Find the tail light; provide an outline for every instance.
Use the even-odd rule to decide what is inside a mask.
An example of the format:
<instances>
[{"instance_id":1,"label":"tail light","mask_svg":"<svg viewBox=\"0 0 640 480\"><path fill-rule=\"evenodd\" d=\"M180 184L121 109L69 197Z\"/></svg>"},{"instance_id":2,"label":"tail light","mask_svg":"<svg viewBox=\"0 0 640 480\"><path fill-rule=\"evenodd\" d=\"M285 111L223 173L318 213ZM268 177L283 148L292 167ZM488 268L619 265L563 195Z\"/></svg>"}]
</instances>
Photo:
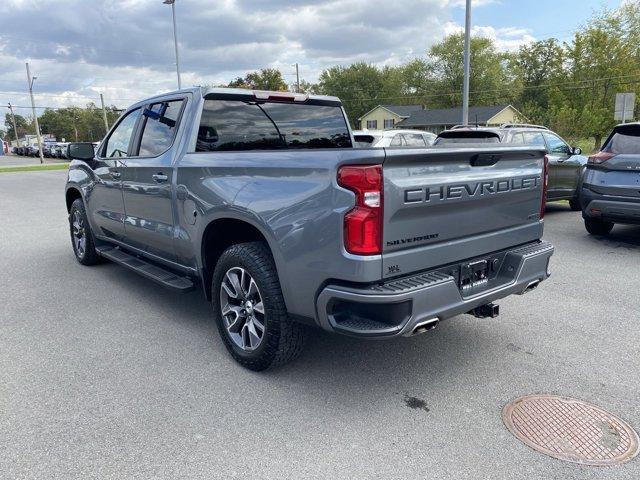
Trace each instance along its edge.
<instances>
[{"instance_id":1,"label":"tail light","mask_svg":"<svg viewBox=\"0 0 640 480\"><path fill-rule=\"evenodd\" d=\"M542 181L542 193L540 211L539 217L541 220L544 218L546 206L548 185L549 177L549 160L547 155L545 155L544 158L543 174Z\"/></svg>"},{"instance_id":2,"label":"tail light","mask_svg":"<svg viewBox=\"0 0 640 480\"><path fill-rule=\"evenodd\" d=\"M601 151L596 154L589 157L588 160L588 164L597 165L601 164L607 161L615 156L615 154L609 152Z\"/></svg>"},{"instance_id":3,"label":"tail light","mask_svg":"<svg viewBox=\"0 0 640 480\"><path fill-rule=\"evenodd\" d=\"M350 253L358 255L376 255L382 253L383 211L383 178L381 165L354 165L341 167L338 172L337 179L339 185L355 193L356 199L355 207L344 216L344 237L345 249Z\"/></svg>"}]
</instances>

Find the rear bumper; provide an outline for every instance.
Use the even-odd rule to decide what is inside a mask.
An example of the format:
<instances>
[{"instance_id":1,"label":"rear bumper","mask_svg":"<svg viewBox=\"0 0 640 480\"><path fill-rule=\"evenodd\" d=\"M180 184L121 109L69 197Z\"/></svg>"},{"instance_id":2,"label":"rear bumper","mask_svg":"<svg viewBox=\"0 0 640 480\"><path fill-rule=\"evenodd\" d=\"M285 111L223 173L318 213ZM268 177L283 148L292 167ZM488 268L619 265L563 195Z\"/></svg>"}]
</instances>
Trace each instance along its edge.
<instances>
[{"instance_id":1,"label":"rear bumper","mask_svg":"<svg viewBox=\"0 0 640 480\"><path fill-rule=\"evenodd\" d=\"M554 250L551 244L544 242L537 242L500 253L501 263L495 279L483 290L468 295L462 293L453 274L456 266L451 266L452 276L441 269L393 280L385 283L358 287L335 285L326 286L319 295L316 304L317 316L320 326L326 330L361 337L386 338L411 335L417 326L432 320L439 321L470 311L475 308L512 294L522 294L534 288L549 276L549 260Z\"/></svg>"},{"instance_id":2,"label":"rear bumper","mask_svg":"<svg viewBox=\"0 0 640 480\"><path fill-rule=\"evenodd\" d=\"M640 224L640 198L611 196L597 193L587 188L583 188L581 192L581 205L584 218L596 218L617 223Z\"/></svg>"}]
</instances>

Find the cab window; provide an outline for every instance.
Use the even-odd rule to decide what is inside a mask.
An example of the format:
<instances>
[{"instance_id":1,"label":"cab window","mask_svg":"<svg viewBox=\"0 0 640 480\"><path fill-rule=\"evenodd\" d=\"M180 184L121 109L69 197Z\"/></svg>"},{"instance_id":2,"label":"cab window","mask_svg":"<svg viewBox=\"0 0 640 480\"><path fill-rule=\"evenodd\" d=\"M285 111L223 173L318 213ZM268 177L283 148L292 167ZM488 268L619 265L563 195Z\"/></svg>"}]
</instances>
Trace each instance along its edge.
<instances>
[{"instance_id":1,"label":"cab window","mask_svg":"<svg viewBox=\"0 0 640 480\"><path fill-rule=\"evenodd\" d=\"M103 156L109 158L116 157L114 158L127 157L129 150L133 134L136 124L141 112L139 108L130 112L124 117L122 119L105 142L105 145L102 149Z\"/></svg>"},{"instance_id":2,"label":"cab window","mask_svg":"<svg viewBox=\"0 0 640 480\"><path fill-rule=\"evenodd\" d=\"M157 156L168 150L173 142L184 100L177 100L152 104L144 110L144 124L138 156Z\"/></svg>"},{"instance_id":3,"label":"cab window","mask_svg":"<svg viewBox=\"0 0 640 480\"><path fill-rule=\"evenodd\" d=\"M290 149L341 148L352 148L351 137L341 106L268 102L260 102L253 100L231 100L205 99L196 146L196 152Z\"/></svg>"}]
</instances>

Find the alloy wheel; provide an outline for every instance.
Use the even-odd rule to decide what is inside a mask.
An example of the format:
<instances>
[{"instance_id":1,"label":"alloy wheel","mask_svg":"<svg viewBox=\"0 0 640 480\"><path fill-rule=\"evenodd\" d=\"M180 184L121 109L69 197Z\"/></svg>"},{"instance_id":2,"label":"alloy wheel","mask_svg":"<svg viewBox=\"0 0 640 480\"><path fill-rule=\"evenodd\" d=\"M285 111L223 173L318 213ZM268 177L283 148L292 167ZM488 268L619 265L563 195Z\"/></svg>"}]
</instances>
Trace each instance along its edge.
<instances>
[{"instance_id":1,"label":"alloy wheel","mask_svg":"<svg viewBox=\"0 0 640 480\"><path fill-rule=\"evenodd\" d=\"M82 214L78 210L74 210L72 218L72 232L74 244L77 254L81 259L84 255L86 250L86 233L84 224L84 220Z\"/></svg>"},{"instance_id":2,"label":"alloy wheel","mask_svg":"<svg viewBox=\"0 0 640 480\"><path fill-rule=\"evenodd\" d=\"M229 336L236 346L245 351L250 352L259 347L265 337L265 314L263 300L259 288L249 272L240 267L234 267L225 272L220 288L220 303L223 322Z\"/></svg>"}]
</instances>

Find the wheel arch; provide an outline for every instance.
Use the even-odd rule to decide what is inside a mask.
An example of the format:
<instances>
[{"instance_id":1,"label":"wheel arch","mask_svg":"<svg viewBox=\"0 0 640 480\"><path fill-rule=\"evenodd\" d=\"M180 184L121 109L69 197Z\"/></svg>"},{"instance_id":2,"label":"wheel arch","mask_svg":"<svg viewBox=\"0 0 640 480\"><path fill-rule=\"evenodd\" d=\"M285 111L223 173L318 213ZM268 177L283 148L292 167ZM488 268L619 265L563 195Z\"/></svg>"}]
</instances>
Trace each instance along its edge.
<instances>
[{"instance_id":1,"label":"wheel arch","mask_svg":"<svg viewBox=\"0 0 640 480\"><path fill-rule=\"evenodd\" d=\"M207 300L211 301L211 297L210 286L214 270L218 260L225 249L234 244L256 241L264 242L269 250L274 261L277 271L279 266L274 254L274 250L267 234L260 228L254 224L246 220L232 217L223 217L212 220L208 223L202 235L200 252L202 268L202 277L203 287ZM216 232L224 232L224 235L216 235Z\"/></svg>"},{"instance_id":2,"label":"wheel arch","mask_svg":"<svg viewBox=\"0 0 640 480\"><path fill-rule=\"evenodd\" d=\"M72 205L75 200L83 198L80 189L74 186L69 186L66 190L65 194L65 198L67 211L69 213Z\"/></svg>"}]
</instances>

